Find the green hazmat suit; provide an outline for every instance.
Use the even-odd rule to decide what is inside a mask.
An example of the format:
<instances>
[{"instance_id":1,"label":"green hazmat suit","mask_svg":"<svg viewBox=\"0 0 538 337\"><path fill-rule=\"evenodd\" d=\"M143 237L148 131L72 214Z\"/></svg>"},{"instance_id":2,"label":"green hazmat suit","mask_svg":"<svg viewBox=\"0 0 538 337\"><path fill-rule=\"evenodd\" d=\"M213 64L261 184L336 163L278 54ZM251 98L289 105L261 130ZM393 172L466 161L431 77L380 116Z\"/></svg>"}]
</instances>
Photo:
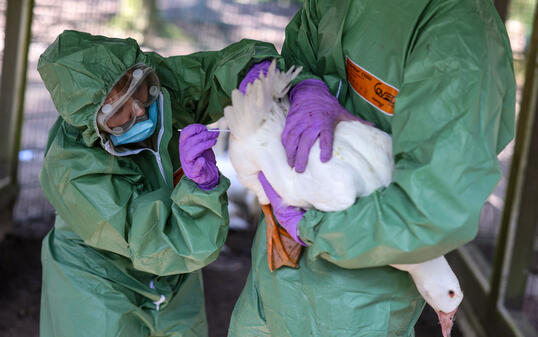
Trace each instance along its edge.
<instances>
[{"instance_id":1,"label":"green hazmat suit","mask_svg":"<svg viewBox=\"0 0 538 337\"><path fill-rule=\"evenodd\" d=\"M220 118L224 106L230 104L230 94L243 74L256 62L278 54L272 45L255 41L243 40L220 51L195 53L191 55L164 58L154 52L142 52L133 39L114 39L72 31L64 31L40 57L38 69L60 115L50 132L40 178L42 189L57 212L55 226L44 239L42 251L43 279L40 330L41 337L87 337L207 336L207 326L200 269L215 260L227 236L228 217L226 191L229 185L228 179L222 176L218 185L212 191L204 191L185 176L173 187L173 174L180 166L178 147L179 134L176 130L192 123L210 123ZM161 83L161 95L158 99L159 117L151 148L113 147L97 129L96 114L113 85L132 66L141 62L155 69Z\"/></svg>"},{"instance_id":2,"label":"green hazmat suit","mask_svg":"<svg viewBox=\"0 0 538 337\"><path fill-rule=\"evenodd\" d=\"M344 107L392 135L395 166L391 185L359 199L346 210L338 212L307 211L298 226L298 235L308 246L303 252L297 269L284 267L271 273L268 268L265 235L266 225L263 220L254 240L252 268L245 287L233 312L229 333L230 337L263 336L310 336L405 337L414 336L414 326L425 305L409 274L386 265L418 263L440 256L472 240L477 232L481 207L501 177L497 155L514 136L515 86L511 50L505 29L490 1L436 0L393 1L345 0L306 1L287 27L282 54L287 66L300 65L305 69L296 82L311 77L322 79Z\"/></svg>"}]
</instances>

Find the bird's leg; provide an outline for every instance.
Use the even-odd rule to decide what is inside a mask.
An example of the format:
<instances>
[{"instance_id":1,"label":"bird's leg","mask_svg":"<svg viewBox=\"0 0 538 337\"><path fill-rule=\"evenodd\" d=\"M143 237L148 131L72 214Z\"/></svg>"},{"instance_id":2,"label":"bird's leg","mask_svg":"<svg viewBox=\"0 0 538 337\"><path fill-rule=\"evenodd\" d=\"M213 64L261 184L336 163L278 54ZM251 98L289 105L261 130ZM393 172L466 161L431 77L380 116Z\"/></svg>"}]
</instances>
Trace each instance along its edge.
<instances>
[{"instance_id":1,"label":"bird's leg","mask_svg":"<svg viewBox=\"0 0 538 337\"><path fill-rule=\"evenodd\" d=\"M273 233L275 232L275 224L271 210L270 205L262 205L262 210L265 216L267 227L266 229L267 247L268 265L271 272L275 269L273 261L273 251L274 237Z\"/></svg>"},{"instance_id":2,"label":"bird's leg","mask_svg":"<svg viewBox=\"0 0 538 337\"><path fill-rule=\"evenodd\" d=\"M283 246L282 242L278 233L277 227L274 220L270 205L263 205L262 209L265 215L267 226L266 237L267 235L267 246L268 262L270 270L278 269L281 265L286 265L290 258Z\"/></svg>"},{"instance_id":3,"label":"bird's leg","mask_svg":"<svg viewBox=\"0 0 538 337\"><path fill-rule=\"evenodd\" d=\"M177 185L184 174L184 172L182 168L179 168L175 173L174 171L173 178L173 182L174 188Z\"/></svg>"},{"instance_id":4,"label":"bird's leg","mask_svg":"<svg viewBox=\"0 0 538 337\"><path fill-rule=\"evenodd\" d=\"M273 271L283 266L287 266L297 268L302 246L293 240L289 234L282 228L276 225L271 209L271 205L262 205L262 210L265 215L267 226L266 232L267 240L267 252L269 269Z\"/></svg>"}]
</instances>

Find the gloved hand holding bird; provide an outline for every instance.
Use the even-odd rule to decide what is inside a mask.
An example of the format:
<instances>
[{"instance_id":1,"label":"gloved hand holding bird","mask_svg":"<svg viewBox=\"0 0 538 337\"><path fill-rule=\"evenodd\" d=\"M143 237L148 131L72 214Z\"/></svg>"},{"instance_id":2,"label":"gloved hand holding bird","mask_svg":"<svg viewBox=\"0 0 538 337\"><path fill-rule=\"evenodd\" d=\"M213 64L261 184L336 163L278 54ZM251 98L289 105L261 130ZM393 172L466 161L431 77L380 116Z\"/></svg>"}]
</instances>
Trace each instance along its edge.
<instances>
[{"instance_id":1,"label":"gloved hand holding bird","mask_svg":"<svg viewBox=\"0 0 538 337\"><path fill-rule=\"evenodd\" d=\"M335 113L336 124L332 146L332 156L320 151L319 141L327 141L322 132L317 140L312 136L313 147L306 158L289 158L282 143L282 138L295 130L284 129L290 105L288 94L290 82L302 71L293 67L287 72L279 72L273 60L265 76L258 71L255 82L232 92L232 105L225 108L224 115L231 131L230 146L230 159L238 175L240 182L257 195L259 202L265 210L268 227L268 257L271 270L275 269L273 248L285 255L284 260L294 253L298 260L297 248L290 244L296 241L303 244L297 234L297 225L305 210L312 208L327 212L344 210L353 204L357 198L368 195L375 190L390 185L394 167L391 136L368 123L360 120L341 107ZM457 279L444 257L439 257L419 264L395 264L391 267L408 272L413 279L419 292L438 315L444 337L450 336L453 317L464 296ZM291 237L285 245L281 242L276 225L271 226L272 220L267 204L272 204L275 215L280 224L284 226ZM322 81L313 80L302 84L316 86ZM293 261L281 264L292 266L296 265ZM295 168L290 167L293 161Z\"/></svg>"}]
</instances>

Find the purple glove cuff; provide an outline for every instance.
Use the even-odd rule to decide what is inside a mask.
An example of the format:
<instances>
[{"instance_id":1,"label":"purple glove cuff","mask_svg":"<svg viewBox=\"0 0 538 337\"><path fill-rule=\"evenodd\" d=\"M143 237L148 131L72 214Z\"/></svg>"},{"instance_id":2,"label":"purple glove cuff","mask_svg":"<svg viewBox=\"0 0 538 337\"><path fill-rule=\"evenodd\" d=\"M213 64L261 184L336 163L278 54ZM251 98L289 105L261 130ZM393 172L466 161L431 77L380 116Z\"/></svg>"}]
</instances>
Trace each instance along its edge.
<instances>
[{"instance_id":1,"label":"purple glove cuff","mask_svg":"<svg viewBox=\"0 0 538 337\"><path fill-rule=\"evenodd\" d=\"M339 121L360 121L366 124L372 124L355 116L341 106L336 97L331 94L326 84L321 80L311 78L313 79L307 79L302 81L292 88L289 96L291 104L300 105L305 109L312 111L324 111L328 105L335 109ZM292 108L290 114L295 112L296 109ZM320 103L325 103L325 106L320 106ZM314 95L316 99L312 99Z\"/></svg>"},{"instance_id":2,"label":"purple glove cuff","mask_svg":"<svg viewBox=\"0 0 538 337\"><path fill-rule=\"evenodd\" d=\"M215 179L205 184L197 184L199 188L203 190L208 191L212 190L213 188L219 184L220 178L220 177L217 171L216 177Z\"/></svg>"},{"instance_id":3,"label":"purple glove cuff","mask_svg":"<svg viewBox=\"0 0 538 337\"><path fill-rule=\"evenodd\" d=\"M299 89L309 87L310 90L318 90L325 91L330 94L329 90L325 83L322 81L318 79L313 78L311 79L307 79L300 82L292 88L289 94L290 103L293 104L294 98L295 98L295 94Z\"/></svg>"},{"instance_id":4,"label":"purple glove cuff","mask_svg":"<svg viewBox=\"0 0 538 337\"><path fill-rule=\"evenodd\" d=\"M244 95L246 92L247 86L249 83L253 83L255 80L259 78L260 72L261 71L263 71L263 75L266 76L269 68L271 64L271 61L267 60L261 62L256 64L251 68L243 79L240 83L238 88Z\"/></svg>"},{"instance_id":5,"label":"purple glove cuff","mask_svg":"<svg viewBox=\"0 0 538 337\"><path fill-rule=\"evenodd\" d=\"M309 92L317 93L317 101L313 105L319 104L319 102L325 102L332 105L340 107L339 115L340 121L360 121L361 123L375 127L375 124L360 118L352 114L339 104L338 100L330 92L326 84L319 79L311 78L302 81L293 87L290 92L289 97L291 104L300 104L306 107L312 103L308 103L310 99L309 95L305 95L301 94L302 90ZM295 96L298 92L299 96Z\"/></svg>"}]
</instances>

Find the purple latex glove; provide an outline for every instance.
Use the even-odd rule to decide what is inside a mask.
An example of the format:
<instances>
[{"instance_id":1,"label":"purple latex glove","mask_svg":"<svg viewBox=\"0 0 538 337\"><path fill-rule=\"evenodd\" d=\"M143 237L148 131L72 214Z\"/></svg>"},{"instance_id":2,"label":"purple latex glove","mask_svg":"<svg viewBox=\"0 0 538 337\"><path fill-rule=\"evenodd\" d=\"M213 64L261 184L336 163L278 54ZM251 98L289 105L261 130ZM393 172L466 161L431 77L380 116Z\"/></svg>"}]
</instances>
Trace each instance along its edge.
<instances>
[{"instance_id":1,"label":"purple latex glove","mask_svg":"<svg viewBox=\"0 0 538 337\"><path fill-rule=\"evenodd\" d=\"M367 122L353 115L340 105L338 101L329 91L325 83L317 79L307 79L296 85L290 92L290 107L283 132L281 137L290 167L295 167L295 171L300 173L305 171L310 150L316 140L320 138L320 156L321 162L326 162L332 158L334 130L337 124L342 121L360 121L366 124L373 125L373 123Z\"/></svg>"},{"instance_id":2,"label":"purple latex glove","mask_svg":"<svg viewBox=\"0 0 538 337\"><path fill-rule=\"evenodd\" d=\"M304 246L307 245L299 238L297 225L302 218L305 211L299 208L287 205L283 203L282 199L269 183L261 170L258 174L258 178L272 206L273 213L279 223L295 241Z\"/></svg>"},{"instance_id":3,"label":"purple latex glove","mask_svg":"<svg viewBox=\"0 0 538 337\"><path fill-rule=\"evenodd\" d=\"M203 124L190 124L181 131L179 143L180 159L183 170L185 175L199 186L199 188L207 191L213 189L219 182L219 174L214 153L211 147L216 144L219 131L209 131Z\"/></svg>"},{"instance_id":4,"label":"purple latex glove","mask_svg":"<svg viewBox=\"0 0 538 337\"><path fill-rule=\"evenodd\" d=\"M244 94L246 94L247 85L254 82L255 80L259 78L260 72L261 71L263 71L263 75L266 76L269 68L271 64L271 61L267 60L261 62L256 64L251 68L243 79L240 83L238 89Z\"/></svg>"}]
</instances>

